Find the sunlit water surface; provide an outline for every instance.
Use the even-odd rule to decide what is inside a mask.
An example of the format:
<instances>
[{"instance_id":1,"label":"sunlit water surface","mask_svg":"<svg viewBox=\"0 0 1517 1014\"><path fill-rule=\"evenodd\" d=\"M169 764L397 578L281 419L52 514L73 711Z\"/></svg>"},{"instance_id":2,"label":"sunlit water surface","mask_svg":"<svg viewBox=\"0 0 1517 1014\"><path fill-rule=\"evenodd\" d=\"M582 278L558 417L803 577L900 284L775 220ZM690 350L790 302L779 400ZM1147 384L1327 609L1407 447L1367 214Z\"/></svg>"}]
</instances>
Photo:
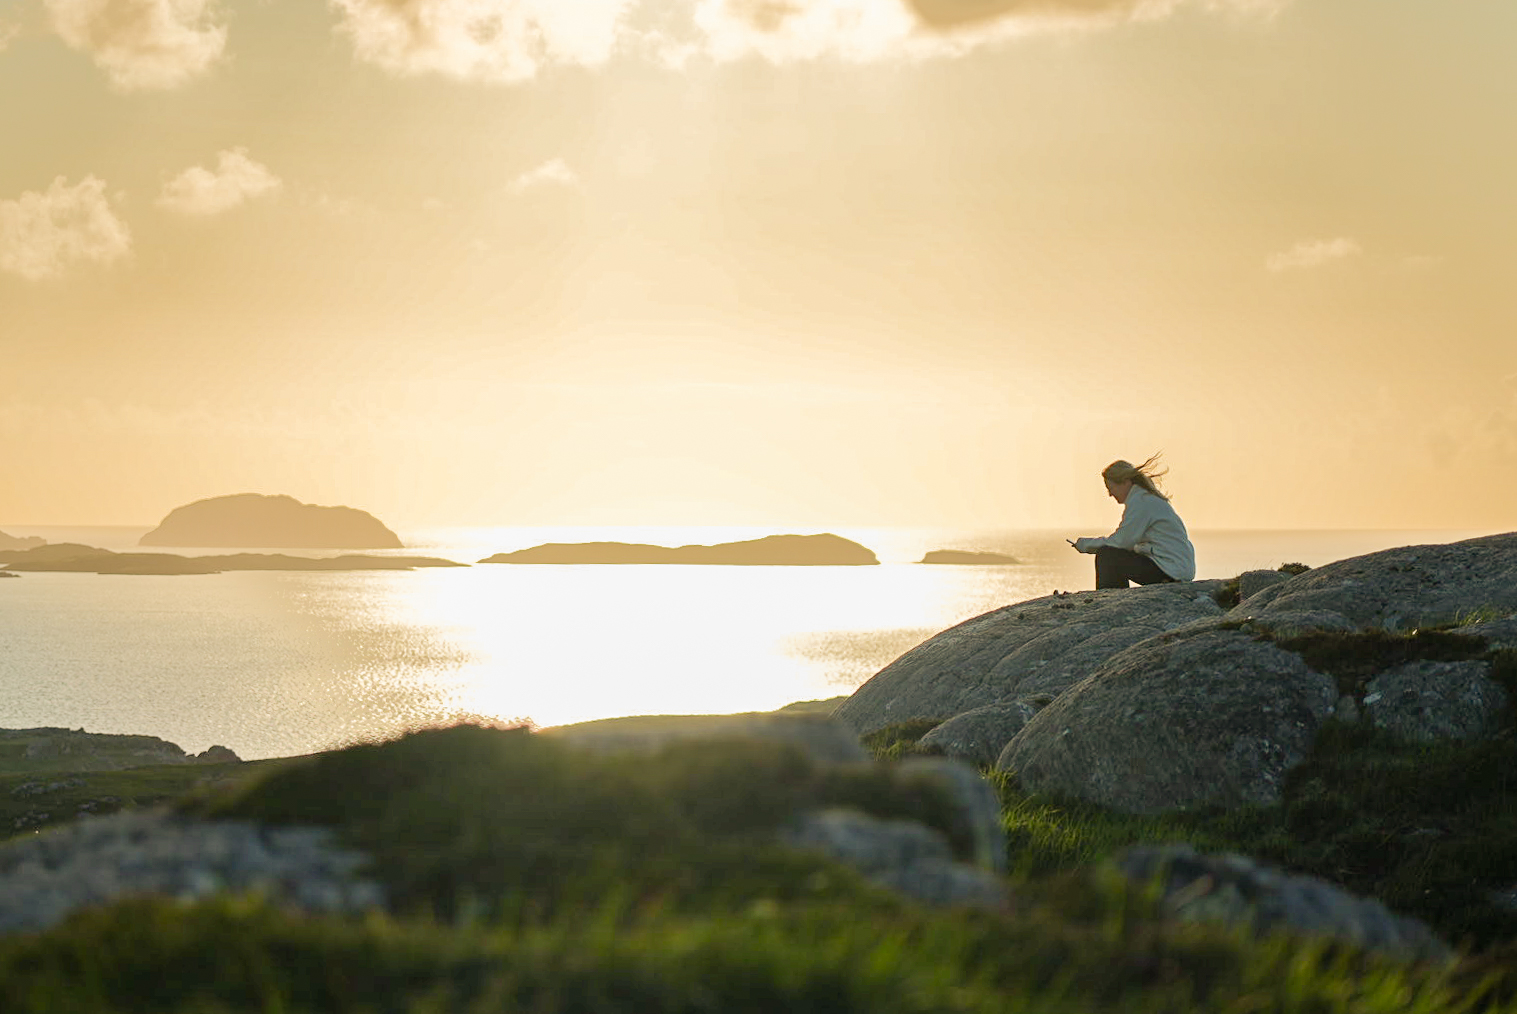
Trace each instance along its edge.
<instances>
[{"instance_id":1,"label":"sunlit water surface","mask_svg":"<svg viewBox=\"0 0 1517 1014\"><path fill-rule=\"evenodd\" d=\"M1062 532L954 532L890 529L838 529L878 553L879 567L549 566L484 565L403 572L243 572L196 576L114 576L33 573L0 582L0 728L56 726L157 735L196 753L219 742L247 759L296 754L464 718L554 725L616 715L745 712L849 693L900 654L940 630L985 611L1054 591L1092 587L1091 561L1066 547ZM1224 576L1294 560L1314 565L1395 545L1448 541L1481 532L1221 532L1196 534L1201 575ZM495 529L411 532L405 552L466 562L543 542L613 540L675 545L759 537L772 529ZM144 529L65 530L1 526L9 533L130 550ZM914 562L933 547L998 551L1023 561L1015 567L924 566Z\"/></svg>"}]
</instances>

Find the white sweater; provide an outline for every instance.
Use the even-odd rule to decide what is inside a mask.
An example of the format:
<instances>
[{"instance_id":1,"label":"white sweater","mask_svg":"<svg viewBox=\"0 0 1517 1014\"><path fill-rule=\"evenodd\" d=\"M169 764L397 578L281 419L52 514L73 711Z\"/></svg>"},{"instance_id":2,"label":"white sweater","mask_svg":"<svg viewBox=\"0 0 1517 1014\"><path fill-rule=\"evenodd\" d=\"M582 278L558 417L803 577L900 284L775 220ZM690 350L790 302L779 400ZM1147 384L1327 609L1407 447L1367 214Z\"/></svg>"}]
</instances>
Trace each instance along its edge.
<instances>
[{"instance_id":1,"label":"white sweater","mask_svg":"<svg viewBox=\"0 0 1517 1014\"><path fill-rule=\"evenodd\" d=\"M1136 484L1128 495L1120 525L1110 536L1078 538L1074 544L1081 553L1092 553L1104 546L1131 550L1150 557L1167 575L1180 581L1191 581L1196 576L1194 549L1183 522L1167 499L1150 493Z\"/></svg>"}]
</instances>

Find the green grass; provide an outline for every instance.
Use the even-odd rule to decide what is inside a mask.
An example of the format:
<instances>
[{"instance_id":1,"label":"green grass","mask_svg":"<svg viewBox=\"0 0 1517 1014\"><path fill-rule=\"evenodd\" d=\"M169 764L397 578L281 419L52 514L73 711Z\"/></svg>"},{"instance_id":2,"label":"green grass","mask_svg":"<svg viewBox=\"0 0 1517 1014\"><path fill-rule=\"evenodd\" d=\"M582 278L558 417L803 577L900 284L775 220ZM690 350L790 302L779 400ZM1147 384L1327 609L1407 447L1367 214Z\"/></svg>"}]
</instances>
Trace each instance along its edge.
<instances>
[{"instance_id":1,"label":"green grass","mask_svg":"<svg viewBox=\"0 0 1517 1014\"><path fill-rule=\"evenodd\" d=\"M219 764L162 765L114 771L16 771L8 766L0 777L0 840L45 829L90 814L109 814L121 809L166 803L182 796L203 784L250 776L275 761Z\"/></svg>"},{"instance_id":2,"label":"green grass","mask_svg":"<svg viewBox=\"0 0 1517 1014\"><path fill-rule=\"evenodd\" d=\"M1333 882L1355 893L1378 898L1395 911L1424 920L1447 940L1481 950L1517 938L1517 914L1492 902L1491 892L1517 887L1517 740L1509 735L1475 744L1411 745L1365 727L1330 723L1319 735L1310 758L1287 777L1280 802L1274 806L1137 816L1119 815L1082 802L1023 795L1009 776L1002 781L1003 819L1009 837L1009 867L1027 876L1043 876L1093 863L1130 844L1186 840L1203 851L1233 851Z\"/></svg>"},{"instance_id":3,"label":"green grass","mask_svg":"<svg viewBox=\"0 0 1517 1014\"><path fill-rule=\"evenodd\" d=\"M86 911L44 933L0 938L0 1011L169 1014L571 1012L1005 1012L1009 1014L1210 1014L1217 1011L1307 1014L1517 1014L1517 943L1517 930L1480 900L1483 889L1517 867L1512 737L1477 745L1410 748L1356 727L1329 726L1276 807L1134 818L1020 793L1011 774L995 775L1011 845L1013 904L1009 912L927 909L876 888L829 860L773 846L771 832L801 808L842 804L955 829L945 801L924 785L895 777L895 764L829 769L777 743L681 743L639 759L593 755L524 731L460 727L268 765L249 780L201 786L178 804L190 813L329 827L374 858L366 873L385 883L395 911L361 918L296 915L247 896L191 904L135 900ZM1392 908L1427 919L1453 939L1486 944L1480 955L1444 966L1401 966L1340 946L1281 935L1254 941L1239 931L1165 924L1151 894L1091 865L1126 844L1173 840L1243 852L1383 898ZM911 743L912 728L877 738L883 752Z\"/></svg>"}]
</instances>

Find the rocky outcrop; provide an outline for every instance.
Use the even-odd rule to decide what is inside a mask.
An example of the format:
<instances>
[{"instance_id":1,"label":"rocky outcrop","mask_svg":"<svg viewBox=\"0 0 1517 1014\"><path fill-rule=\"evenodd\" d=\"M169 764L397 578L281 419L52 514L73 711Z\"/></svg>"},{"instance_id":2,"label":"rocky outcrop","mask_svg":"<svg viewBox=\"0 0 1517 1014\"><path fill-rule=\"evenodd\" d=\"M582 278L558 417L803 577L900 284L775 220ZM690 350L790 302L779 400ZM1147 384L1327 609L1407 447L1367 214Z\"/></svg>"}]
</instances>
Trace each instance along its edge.
<instances>
[{"instance_id":1,"label":"rocky outcrop","mask_svg":"<svg viewBox=\"0 0 1517 1014\"><path fill-rule=\"evenodd\" d=\"M1024 788L1032 792L1071 795L1125 813L1154 813L1183 808L1269 803L1277 799L1285 773L1305 758L1319 726L1331 715L1338 695L1333 679L1309 669L1301 657L1239 631L1216 629L1187 635L1155 637L1121 653L1041 711L1006 745L997 766L1016 772Z\"/></svg>"},{"instance_id":2,"label":"rocky outcrop","mask_svg":"<svg viewBox=\"0 0 1517 1014\"><path fill-rule=\"evenodd\" d=\"M123 897L160 894L187 902L225 892L256 892L286 906L304 911L358 913L382 905L384 895L380 886L357 875L367 857L338 847L330 830L315 828L264 828L245 822L196 821L156 809L85 818L41 836L20 838L0 848L0 933L35 932L54 925L78 909L105 904Z\"/></svg>"},{"instance_id":3,"label":"rocky outcrop","mask_svg":"<svg viewBox=\"0 0 1517 1014\"><path fill-rule=\"evenodd\" d=\"M953 550L934 550L926 553L920 563L924 564L947 565L1018 565L1021 561L1012 556L991 552L984 552Z\"/></svg>"},{"instance_id":4,"label":"rocky outcrop","mask_svg":"<svg viewBox=\"0 0 1517 1014\"><path fill-rule=\"evenodd\" d=\"M109 771L156 765L239 762L237 755L225 746L215 745L198 755L190 755L174 743L149 735L88 733L81 729L42 727L27 729L0 729L0 772L24 772L67 771L74 772Z\"/></svg>"},{"instance_id":5,"label":"rocky outcrop","mask_svg":"<svg viewBox=\"0 0 1517 1014\"><path fill-rule=\"evenodd\" d=\"M1292 875L1236 854L1203 855L1187 844L1131 847L1113 858L1113 866L1138 886L1158 885L1161 912L1178 921L1243 927L1260 937L1278 930L1326 937L1386 956L1406 960L1444 960L1454 953L1424 922L1395 914L1375 899L1361 898L1318 878Z\"/></svg>"},{"instance_id":6,"label":"rocky outcrop","mask_svg":"<svg viewBox=\"0 0 1517 1014\"><path fill-rule=\"evenodd\" d=\"M144 546L221 548L226 547L326 549L401 549L401 540L370 513L350 507L308 505L289 496L246 493L209 498L173 509L158 527L141 537L139 544Z\"/></svg>"},{"instance_id":7,"label":"rocky outcrop","mask_svg":"<svg viewBox=\"0 0 1517 1014\"><path fill-rule=\"evenodd\" d=\"M1401 547L1335 562L1298 575L1243 600L1230 615L1235 618L1265 620L1282 613L1335 614L1354 628L1402 631L1450 623L1483 610L1517 612L1517 532L1445 544Z\"/></svg>"},{"instance_id":8,"label":"rocky outcrop","mask_svg":"<svg viewBox=\"0 0 1517 1014\"><path fill-rule=\"evenodd\" d=\"M1146 586L1132 589L1060 593L1009 606L972 618L923 642L876 674L836 709L833 715L863 734L906 719L946 718L988 705L1018 700L1045 703L1084 678L1114 654L1153 635L1196 621L1222 615L1213 597L1224 583L1218 580Z\"/></svg>"},{"instance_id":9,"label":"rocky outcrop","mask_svg":"<svg viewBox=\"0 0 1517 1014\"><path fill-rule=\"evenodd\" d=\"M689 545L671 548L653 545L610 542L570 544L546 544L513 552L496 554L478 562L509 564L666 564L824 566L877 565L879 561L873 552L865 547L836 535L825 533L813 535L776 535L754 540L708 545Z\"/></svg>"}]
</instances>

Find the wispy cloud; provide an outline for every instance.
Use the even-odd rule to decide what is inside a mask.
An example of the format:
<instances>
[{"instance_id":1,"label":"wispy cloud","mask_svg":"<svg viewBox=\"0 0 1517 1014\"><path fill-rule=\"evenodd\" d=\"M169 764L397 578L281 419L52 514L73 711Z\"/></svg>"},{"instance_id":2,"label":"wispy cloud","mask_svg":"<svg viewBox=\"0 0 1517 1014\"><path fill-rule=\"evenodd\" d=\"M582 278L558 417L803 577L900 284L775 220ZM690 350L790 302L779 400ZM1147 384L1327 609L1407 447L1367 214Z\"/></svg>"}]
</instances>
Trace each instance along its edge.
<instances>
[{"instance_id":1,"label":"wispy cloud","mask_svg":"<svg viewBox=\"0 0 1517 1014\"><path fill-rule=\"evenodd\" d=\"M196 165L187 169L166 183L157 202L159 206L187 215L208 216L226 212L249 200L278 189L282 181L265 166L249 158L244 148L221 150L215 170Z\"/></svg>"},{"instance_id":2,"label":"wispy cloud","mask_svg":"<svg viewBox=\"0 0 1517 1014\"><path fill-rule=\"evenodd\" d=\"M91 176L72 186L62 177L56 178L46 192L27 191L15 200L0 200L0 270L34 281L59 277L74 261L110 262L128 253L131 246L130 231L111 209L103 181Z\"/></svg>"},{"instance_id":3,"label":"wispy cloud","mask_svg":"<svg viewBox=\"0 0 1517 1014\"><path fill-rule=\"evenodd\" d=\"M1319 267L1360 254L1362 250L1358 243L1351 238L1339 237L1332 239L1320 239L1300 242L1288 250L1271 255L1266 262L1267 269L1274 273L1295 269L1310 269Z\"/></svg>"},{"instance_id":4,"label":"wispy cloud","mask_svg":"<svg viewBox=\"0 0 1517 1014\"><path fill-rule=\"evenodd\" d=\"M510 186L511 191L518 194L541 187L576 187L580 178L562 158L554 158L517 177Z\"/></svg>"},{"instance_id":5,"label":"wispy cloud","mask_svg":"<svg viewBox=\"0 0 1517 1014\"><path fill-rule=\"evenodd\" d=\"M949 26L998 18L1022 19L1027 21L1076 25L1082 23L1110 24L1167 17L1186 5L1219 12L1232 12L1256 15L1271 15L1283 9L1292 0L906 0L907 4L928 25Z\"/></svg>"},{"instance_id":6,"label":"wispy cloud","mask_svg":"<svg viewBox=\"0 0 1517 1014\"><path fill-rule=\"evenodd\" d=\"M1090 28L1165 17L1188 5L1212 11L1271 13L1290 0L331 0L339 15L338 30L350 39L358 58L400 75L436 73L462 80L502 83L525 82L554 64L600 65L618 54L640 55L677 69L701 58L724 62L754 57L780 64L833 58L856 63L953 56L1012 37L1067 28Z\"/></svg>"},{"instance_id":7,"label":"wispy cloud","mask_svg":"<svg viewBox=\"0 0 1517 1014\"><path fill-rule=\"evenodd\" d=\"M228 28L217 20L214 0L44 0L53 27L68 45L87 54L107 73L113 85L122 90L173 88L207 71L224 53Z\"/></svg>"},{"instance_id":8,"label":"wispy cloud","mask_svg":"<svg viewBox=\"0 0 1517 1014\"><path fill-rule=\"evenodd\" d=\"M350 37L358 58L399 74L437 73L460 79L516 83L533 77L545 66L556 64L600 65L616 50L624 17L637 0L332 0L340 16L339 30Z\"/></svg>"},{"instance_id":9,"label":"wispy cloud","mask_svg":"<svg viewBox=\"0 0 1517 1014\"><path fill-rule=\"evenodd\" d=\"M19 22L12 22L0 17L0 52L3 52L22 30Z\"/></svg>"}]
</instances>

